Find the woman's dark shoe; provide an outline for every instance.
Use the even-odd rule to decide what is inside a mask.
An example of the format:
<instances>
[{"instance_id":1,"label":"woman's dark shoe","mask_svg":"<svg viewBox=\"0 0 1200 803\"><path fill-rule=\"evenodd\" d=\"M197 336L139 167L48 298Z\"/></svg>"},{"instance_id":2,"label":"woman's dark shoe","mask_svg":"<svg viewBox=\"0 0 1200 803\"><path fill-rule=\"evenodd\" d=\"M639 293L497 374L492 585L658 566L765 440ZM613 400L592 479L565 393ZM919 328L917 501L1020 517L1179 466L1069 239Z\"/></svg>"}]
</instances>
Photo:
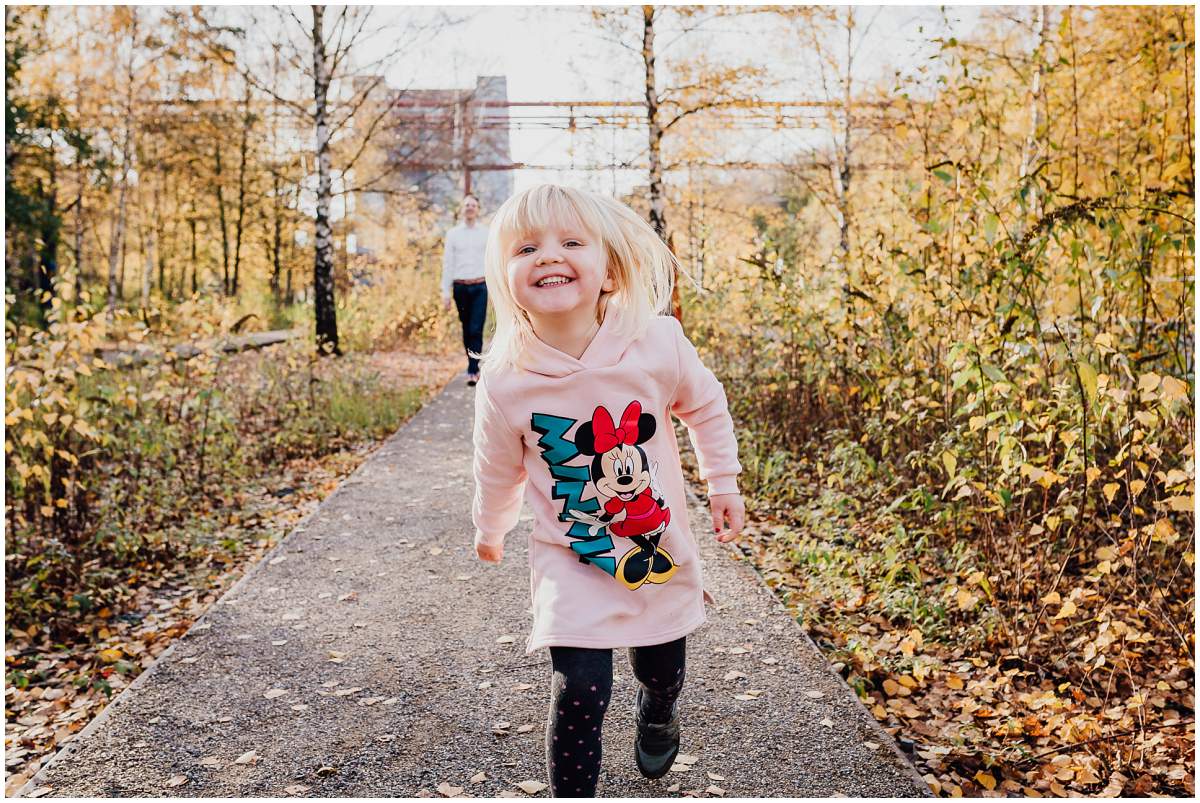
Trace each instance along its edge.
<instances>
[{"instance_id":1,"label":"woman's dark shoe","mask_svg":"<svg viewBox=\"0 0 1200 803\"><path fill-rule=\"evenodd\" d=\"M478 383L479 376L478 374L470 373L467 376L467 386L474 386Z\"/></svg>"},{"instance_id":2,"label":"woman's dark shoe","mask_svg":"<svg viewBox=\"0 0 1200 803\"><path fill-rule=\"evenodd\" d=\"M669 721L665 723L652 723L647 721L643 711L642 703L643 689L639 687L636 698L636 713L637 735L635 741L635 758L639 770L646 778L655 779L663 777L671 768L679 751L680 739L680 719L678 711L678 700L673 704Z\"/></svg>"}]
</instances>

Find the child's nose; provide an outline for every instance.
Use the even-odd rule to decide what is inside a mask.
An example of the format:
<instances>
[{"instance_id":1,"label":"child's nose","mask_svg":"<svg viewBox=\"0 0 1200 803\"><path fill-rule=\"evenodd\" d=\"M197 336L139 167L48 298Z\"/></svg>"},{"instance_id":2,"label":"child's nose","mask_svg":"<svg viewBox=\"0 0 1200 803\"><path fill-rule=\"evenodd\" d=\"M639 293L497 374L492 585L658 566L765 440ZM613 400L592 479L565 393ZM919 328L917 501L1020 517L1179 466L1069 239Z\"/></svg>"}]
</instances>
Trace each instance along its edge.
<instances>
[{"instance_id":1,"label":"child's nose","mask_svg":"<svg viewBox=\"0 0 1200 803\"><path fill-rule=\"evenodd\" d=\"M534 263L539 265L563 261L561 255L556 247L550 247L542 250L536 263Z\"/></svg>"}]
</instances>

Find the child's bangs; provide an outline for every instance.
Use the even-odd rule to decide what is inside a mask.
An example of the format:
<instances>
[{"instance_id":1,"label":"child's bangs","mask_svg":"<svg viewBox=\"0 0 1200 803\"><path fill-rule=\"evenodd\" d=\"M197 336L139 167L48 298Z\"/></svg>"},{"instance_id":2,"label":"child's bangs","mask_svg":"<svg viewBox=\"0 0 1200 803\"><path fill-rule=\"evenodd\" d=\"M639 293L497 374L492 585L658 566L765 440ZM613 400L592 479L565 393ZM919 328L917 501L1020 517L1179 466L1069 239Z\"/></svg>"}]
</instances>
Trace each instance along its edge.
<instances>
[{"instance_id":1,"label":"child's bangs","mask_svg":"<svg viewBox=\"0 0 1200 803\"><path fill-rule=\"evenodd\" d=\"M501 241L506 244L525 238L534 236L539 232L552 227L575 229L597 236L601 235L596 228L585 221L589 216L586 210L580 208L581 199L577 199L565 188L549 185L542 185L524 193L499 222Z\"/></svg>"}]
</instances>

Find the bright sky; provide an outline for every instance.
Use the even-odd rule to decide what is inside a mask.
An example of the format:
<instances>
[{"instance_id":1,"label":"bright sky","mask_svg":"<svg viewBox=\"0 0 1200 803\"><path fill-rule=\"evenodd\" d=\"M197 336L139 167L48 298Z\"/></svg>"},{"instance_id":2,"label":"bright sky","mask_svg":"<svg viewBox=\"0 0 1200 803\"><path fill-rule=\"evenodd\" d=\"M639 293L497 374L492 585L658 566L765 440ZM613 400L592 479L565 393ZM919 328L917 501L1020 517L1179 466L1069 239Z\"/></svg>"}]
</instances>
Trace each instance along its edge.
<instances>
[{"instance_id":1,"label":"bright sky","mask_svg":"<svg viewBox=\"0 0 1200 803\"><path fill-rule=\"evenodd\" d=\"M411 50L388 70L388 81L393 87L430 88L464 88L473 86L477 75L506 75L510 100L639 99L642 77L639 55L606 41L587 7L492 7L401 7L379 8L376 13L390 21L416 20L427 22L441 13L456 19L422 48ZM824 97L811 51L795 33L786 31L775 15L759 14L747 19L715 21L706 26L712 33L693 33L679 40L663 54L664 58L704 51L715 60L750 61L765 67L770 78L781 83L774 95L794 99ZM936 51L931 39L953 33L962 34L978 21L980 9L973 7L931 7L862 7L856 9L859 31L871 26L863 38L856 35L856 80L877 80L892 75L896 69L911 73ZM513 159L521 163L571 164L571 136L565 131L512 131ZM575 134L574 151L576 162L608 163L614 151L620 160L636 157L645 140L644 129L615 134L608 132L592 141ZM620 176L610 171L554 172L520 170L515 177L517 190L542 180L599 185L595 188L622 191L645 178L634 170ZM744 152L727 157L772 161L785 158L813 140L805 135L757 133L738 138ZM844 58L845 36L822 40ZM669 43L674 36L669 23L658 30L659 43ZM626 41L640 49L640 26L630 29Z\"/></svg>"}]
</instances>

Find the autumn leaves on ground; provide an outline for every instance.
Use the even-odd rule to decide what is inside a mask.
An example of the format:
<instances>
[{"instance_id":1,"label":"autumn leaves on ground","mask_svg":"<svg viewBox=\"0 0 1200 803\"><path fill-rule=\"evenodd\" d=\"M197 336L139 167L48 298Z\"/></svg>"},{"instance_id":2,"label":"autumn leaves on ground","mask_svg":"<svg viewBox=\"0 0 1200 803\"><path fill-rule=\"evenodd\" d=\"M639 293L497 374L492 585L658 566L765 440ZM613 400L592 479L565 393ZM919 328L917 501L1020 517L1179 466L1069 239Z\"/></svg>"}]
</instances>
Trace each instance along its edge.
<instances>
[{"instance_id":1,"label":"autumn leaves on ground","mask_svg":"<svg viewBox=\"0 0 1200 803\"><path fill-rule=\"evenodd\" d=\"M1033 8L988 11L971 36L939 42L935 86L909 91L924 74L853 86L854 98L882 111L864 122L837 85L845 55L820 43L858 41L865 29L850 9L785 14L779 24L818 52L830 77L826 152L771 175L697 171L657 189L682 264L704 290L682 283L683 323L729 392L754 521L741 547L940 795L1191 795L1194 790L1194 21L1192 8ZM56 10L9 26L6 326L6 761L12 789L84 724L457 368L453 318L437 304L438 239L445 222L420 201L389 221L387 259L331 258L343 357L313 358L313 306L302 293L315 253L293 235L311 225L294 203L305 155L280 163L266 146L277 119L251 119L239 169L212 174L171 159L221 142L238 109L164 126L132 94L137 152L159 166L138 195L115 180L121 129L103 109L44 93L55 68L47 46L70 28ZM270 349L116 370L94 358L99 346L158 348L238 331L296 328L306 335ZM717 151L729 135L698 110L659 137L668 165ZM714 67L684 47L658 61L659 78L702 94ZM110 247L118 210L130 220L127 240Z\"/></svg>"}]
</instances>

